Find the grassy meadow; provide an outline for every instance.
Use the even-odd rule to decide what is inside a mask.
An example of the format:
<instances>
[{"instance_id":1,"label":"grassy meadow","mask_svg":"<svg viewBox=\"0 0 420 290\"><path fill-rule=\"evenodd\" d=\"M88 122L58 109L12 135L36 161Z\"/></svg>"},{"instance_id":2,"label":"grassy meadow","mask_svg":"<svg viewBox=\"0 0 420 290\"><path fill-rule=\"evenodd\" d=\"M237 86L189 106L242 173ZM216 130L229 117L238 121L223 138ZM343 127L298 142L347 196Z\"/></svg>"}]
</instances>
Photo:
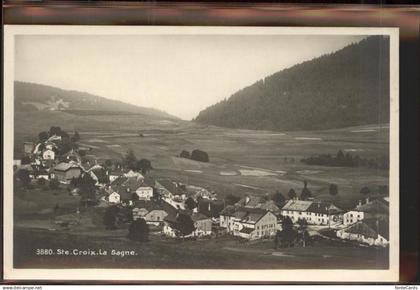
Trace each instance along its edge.
<instances>
[{"instance_id":1,"label":"grassy meadow","mask_svg":"<svg viewBox=\"0 0 420 290\"><path fill-rule=\"evenodd\" d=\"M378 186L388 184L388 171L363 168L332 167L308 165L299 162L301 158L319 154L335 154L339 149L364 158L374 158L388 154L389 146L388 142L389 130L387 125L373 125L322 131L300 132L282 132L229 129L207 126L180 120L168 120L132 114L128 115L78 115L61 112L15 112L15 150L22 150L24 141L36 140L39 132L47 130L52 126L59 126L71 134L74 129L80 133L80 143L94 148L92 152L100 162L110 158L122 158L128 149L132 149L137 157L150 159L154 169L148 174L157 178L168 178L217 192L219 199L230 193L240 196L247 194L262 195L280 190L284 195L293 187L299 195L305 179L315 198L332 201L343 209L350 209L361 199L366 197L359 193L362 186L369 186L375 192ZM273 241L262 241L247 243L229 237L207 240L175 242L153 234L150 242L141 244L130 241L126 238L128 228L123 226L115 231L106 231L102 223L104 207L80 208L80 225L62 228L54 222L62 217L73 219L80 200L78 196L71 196L65 187L55 190L36 185L34 189L14 192L15 252L15 267L22 268L34 267L47 268L97 267L99 262L102 267L143 268L234 268L245 269L251 267L258 269L271 268L360 268L362 262L364 268L388 268L387 251L347 245L329 240L318 240L306 248L273 249ZM121 258L112 256L90 257L37 256L33 250L37 248L65 248L69 247L135 250L138 255ZM210 163L203 163L177 157L183 149L190 151L200 149L209 153ZM330 182L338 185L338 195L331 196L328 190ZM54 207L58 202L61 207L54 213Z\"/></svg>"}]
</instances>

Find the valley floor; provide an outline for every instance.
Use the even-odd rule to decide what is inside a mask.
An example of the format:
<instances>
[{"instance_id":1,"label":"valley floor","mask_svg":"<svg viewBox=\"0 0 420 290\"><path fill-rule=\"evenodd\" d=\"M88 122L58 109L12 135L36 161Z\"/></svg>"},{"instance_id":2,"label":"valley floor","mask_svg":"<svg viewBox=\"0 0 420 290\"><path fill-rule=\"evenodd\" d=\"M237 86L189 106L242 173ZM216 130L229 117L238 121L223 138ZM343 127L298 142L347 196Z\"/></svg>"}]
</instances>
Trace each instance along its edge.
<instances>
[{"instance_id":1,"label":"valley floor","mask_svg":"<svg viewBox=\"0 0 420 290\"><path fill-rule=\"evenodd\" d=\"M170 240L152 235L149 242L141 243L131 241L124 237L125 231L115 232L109 232L107 236L81 235L72 233L50 232L45 230L16 228L14 235L15 240L14 257L14 268L98 268L140 268L224 269L388 269L388 250L350 245L320 238L314 239L311 245L303 248L282 248L274 249L274 242L270 240L247 242L228 236L210 239L192 241ZM107 252L107 255L57 255L59 249L73 252L86 250ZM37 249L50 249L54 252L49 255L37 255ZM119 251L133 251L134 255L111 255L113 249L115 254Z\"/></svg>"}]
</instances>

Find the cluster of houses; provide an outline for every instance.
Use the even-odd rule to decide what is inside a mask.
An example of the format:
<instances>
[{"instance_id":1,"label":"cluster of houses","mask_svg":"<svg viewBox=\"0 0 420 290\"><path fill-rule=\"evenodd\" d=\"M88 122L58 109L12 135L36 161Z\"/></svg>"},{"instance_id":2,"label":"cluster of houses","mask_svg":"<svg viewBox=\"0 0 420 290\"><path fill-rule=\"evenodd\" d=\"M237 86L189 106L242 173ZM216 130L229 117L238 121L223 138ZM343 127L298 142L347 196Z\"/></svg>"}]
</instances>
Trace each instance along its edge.
<instances>
[{"instance_id":1,"label":"cluster of houses","mask_svg":"<svg viewBox=\"0 0 420 290\"><path fill-rule=\"evenodd\" d=\"M24 151L30 158L29 164L24 164L16 159L14 164L17 168L30 170L31 178L57 179L61 184L70 184L72 180L79 178L82 174L89 174L96 183L100 197L101 204L107 206L115 205L131 209L133 220L142 219L168 237L176 237L180 235L178 218L180 214L187 214L193 222L194 230L186 236L191 237L203 237L223 233L249 240L274 237L281 228L282 220L287 216L294 224L304 220L308 225L325 226L335 229L338 238L356 241L370 245L387 246L389 242L389 205L385 199L367 199L364 203L360 202L353 210L345 211L328 202L313 200L305 200L293 199L287 200L281 208L272 200L262 198L258 196L246 196L233 205L225 206L224 201L218 199L216 194L200 187L188 185L168 179L154 179L132 170L125 170L120 166L106 167L98 164L95 158L80 157L78 151L73 149L61 156L57 156L55 147L60 138L54 135L44 142L36 144L28 142L24 144ZM196 207L192 208L186 204L188 199L192 199Z\"/></svg>"}]
</instances>

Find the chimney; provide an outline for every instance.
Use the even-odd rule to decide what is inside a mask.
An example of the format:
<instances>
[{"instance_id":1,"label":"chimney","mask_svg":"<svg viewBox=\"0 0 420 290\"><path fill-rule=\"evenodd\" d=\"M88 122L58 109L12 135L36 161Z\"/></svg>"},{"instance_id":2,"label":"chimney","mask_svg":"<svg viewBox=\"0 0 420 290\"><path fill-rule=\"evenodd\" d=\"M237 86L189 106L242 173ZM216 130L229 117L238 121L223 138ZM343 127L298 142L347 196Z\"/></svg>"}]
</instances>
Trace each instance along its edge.
<instances>
[{"instance_id":1,"label":"chimney","mask_svg":"<svg viewBox=\"0 0 420 290\"><path fill-rule=\"evenodd\" d=\"M362 204L362 201L360 199L358 202L358 203L359 208Z\"/></svg>"},{"instance_id":2,"label":"chimney","mask_svg":"<svg viewBox=\"0 0 420 290\"><path fill-rule=\"evenodd\" d=\"M369 202L369 197L367 197L366 200L366 204L370 203Z\"/></svg>"}]
</instances>

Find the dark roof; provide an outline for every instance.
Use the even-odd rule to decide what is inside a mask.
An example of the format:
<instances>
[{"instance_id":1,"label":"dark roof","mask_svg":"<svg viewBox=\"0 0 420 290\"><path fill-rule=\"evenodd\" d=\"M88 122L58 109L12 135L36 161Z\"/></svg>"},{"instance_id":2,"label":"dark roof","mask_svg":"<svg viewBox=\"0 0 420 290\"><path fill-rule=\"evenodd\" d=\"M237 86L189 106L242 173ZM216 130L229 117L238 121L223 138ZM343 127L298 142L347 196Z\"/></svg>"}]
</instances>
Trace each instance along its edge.
<instances>
[{"instance_id":1,"label":"dark roof","mask_svg":"<svg viewBox=\"0 0 420 290\"><path fill-rule=\"evenodd\" d=\"M149 212L153 210L162 210L169 214L168 215L172 214L176 216L177 209L176 209L168 203L162 200L158 202L152 201L139 200L134 202L134 207L141 208L145 208Z\"/></svg>"},{"instance_id":2,"label":"dark roof","mask_svg":"<svg viewBox=\"0 0 420 290\"><path fill-rule=\"evenodd\" d=\"M167 179L161 179L163 180L158 180L159 184L160 184L168 191L172 194L175 195L179 195L186 194L186 191L179 187L176 182L172 182L171 180Z\"/></svg>"},{"instance_id":3,"label":"dark roof","mask_svg":"<svg viewBox=\"0 0 420 290\"><path fill-rule=\"evenodd\" d=\"M81 167L76 164L61 162L63 163L59 163L56 167L55 165L55 170L58 171L63 171L63 172L67 171L71 169L80 169L81 171Z\"/></svg>"},{"instance_id":4,"label":"dark roof","mask_svg":"<svg viewBox=\"0 0 420 290\"><path fill-rule=\"evenodd\" d=\"M382 236L388 240L389 240L389 220L387 219L366 219L362 221L368 225L368 226L376 231Z\"/></svg>"},{"instance_id":5,"label":"dark roof","mask_svg":"<svg viewBox=\"0 0 420 290\"><path fill-rule=\"evenodd\" d=\"M269 211L263 209L257 208L251 208L241 207L237 208L233 207L227 207L223 210L223 214L226 215L232 216L236 218L241 220L243 222L248 222L255 223L257 222L269 212Z\"/></svg>"},{"instance_id":6,"label":"dark roof","mask_svg":"<svg viewBox=\"0 0 420 290\"><path fill-rule=\"evenodd\" d=\"M240 231L240 233L243 233L248 234L252 233L255 229L247 227L243 227Z\"/></svg>"},{"instance_id":7,"label":"dark roof","mask_svg":"<svg viewBox=\"0 0 420 290\"><path fill-rule=\"evenodd\" d=\"M124 176L119 176L119 177L112 181L111 184L112 188L114 186L121 186L128 178Z\"/></svg>"},{"instance_id":8,"label":"dark roof","mask_svg":"<svg viewBox=\"0 0 420 290\"><path fill-rule=\"evenodd\" d=\"M169 223L172 224L176 224L177 222L177 213L171 213L167 215L164 219L164 221Z\"/></svg>"},{"instance_id":9,"label":"dark roof","mask_svg":"<svg viewBox=\"0 0 420 290\"><path fill-rule=\"evenodd\" d=\"M297 211L303 211L301 212L307 211L310 206L312 205L312 201L308 201L291 199L284 205L282 209L284 210Z\"/></svg>"},{"instance_id":10,"label":"dark roof","mask_svg":"<svg viewBox=\"0 0 420 290\"><path fill-rule=\"evenodd\" d=\"M307 212L310 212L322 214L329 214L330 203L322 202L314 202L308 207Z\"/></svg>"},{"instance_id":11,"label":"dark roof","mask_svg":"<svg viewBox=\"0 0 420 290\"><path fill-rule=\"evenodd\" d=\"M200 212L208 216L218 217L223 210L224 206L224 202L219 200L211 200L204 198L203 198L199 200L198 205L199 212ZM210 206L210 212L209 209L209 204Z\"/></svg>"},{"instance_id":12,"label":"dark roof","mask_svg":"<svg viewBox=\"0 0 420 290\"><path fill-rule=\"evenodd\" d=\"M388 240L389 240L389 225L387 220L375 219L366 219L358 222L352 225L345 229L345 233L346 232L354 234L359 234L369 238L374 238L375 240L378 236L378 234L379 234Z\"/></svg>"},{"instance_id":13,"label":"dark roof","mask_svg":"<svg viewBox=\"0 0 420 290\"><path fill-rule=\"evenodd\" d=\"M225 207L220 213L222 215L229 216L234 215L232 214L236 211L236 207L231 205L229 205Z\"/></svg>"},{"instance_id":14,"label":"dark roof","mask_svg":"<svg viewBox=\"0 0 420 290\"><path fill-rule=\"evenodd\" d=\"M356 210L362 212L370 213L375 214L388 214L389 212L389 208L385 203L378 200L373 200L369 202L356 207Z\"/></svg>"},{"instance_id":15,"label":"dark roof","mask_svg":"<svg viewBox=\"0 0 420 290\"><path fill-rule=\"evenodd\" d=\"M201 213L194 213L192 216L192 220L195 221L210 219L211 218Z\"/></svg>"},{"instance_id":16,"label":"dark roof","mask_svg":"<svg viewBox=\"0 0 420 290\"><path fill-rule=\"evenodd\" d=\"M143 182L143 180L142 179L138 179L134 177L129 177L128 179L123 182L122 186L126 187L124 188L129 188L131 192L133 192L137 190L138 188L142 186Z\"/></svg>"},{"instance_id":17,"label":"dark roof","mask_svg":"<svg viewBox=\"0 0 420 290\"><path fill-rule=\"evenodd\" d=\"M257 207L261 202L261 197L259 196L246 196L244 197L238 201L235 205L239 206L248 207ZM248 203L247 201L248 199Z\"/></svg>"},{"instance_id":18,"label":"dark roof","mask_svg":"<svg viewBox=\"0 0 420 290\"><path fill-rule=\"evenodd\" d=\"M147 175L146 175L144 179L144 184L148 186L153 187L155 186L155 179Z\"/></svg>"}]
</instances>

